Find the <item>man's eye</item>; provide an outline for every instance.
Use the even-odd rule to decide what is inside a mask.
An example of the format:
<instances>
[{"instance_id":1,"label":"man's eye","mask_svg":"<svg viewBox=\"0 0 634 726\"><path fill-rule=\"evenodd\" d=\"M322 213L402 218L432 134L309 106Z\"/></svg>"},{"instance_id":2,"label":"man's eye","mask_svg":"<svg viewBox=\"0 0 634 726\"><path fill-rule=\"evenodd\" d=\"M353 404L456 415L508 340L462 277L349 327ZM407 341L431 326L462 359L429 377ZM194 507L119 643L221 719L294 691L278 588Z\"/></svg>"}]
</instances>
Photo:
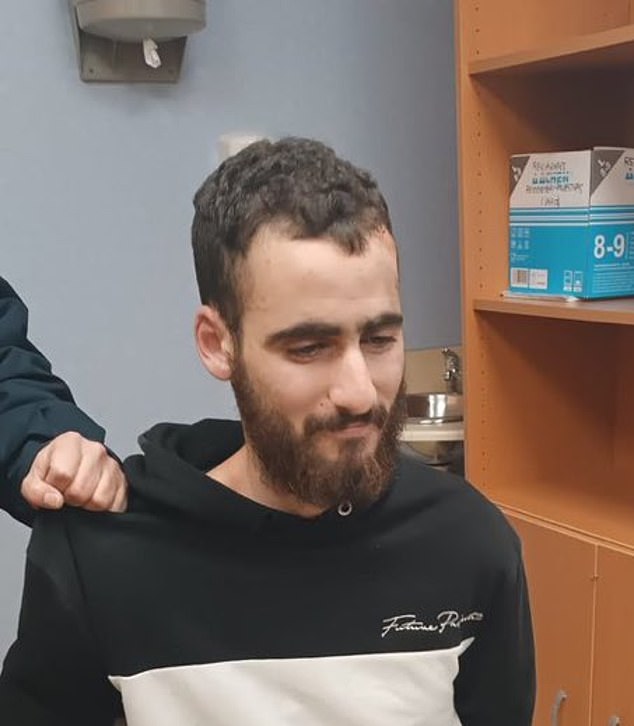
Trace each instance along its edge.
<instances>
[{"instance_id":1,"label":"man's eye","mask_svg":"<svg viewBox=\"0 0 634 726\"><path fill-rule=\"evenodd\" d=\"M325 343L315 343L312 344L295 347L288 350L289 355L294 358L308 360L314 358L326 348Z\"/></svg>"},{"instance_id":2,"label":"man's eye","mask_svg":"<svg viewBox=\"0 0 634 726\"><path fill-rule=\"evenodd\" d=\"M381 336L377 335L368 337L364 342L368 345L375 349L382 349L386 348L390 346L397 341L394 336Z\"/></svg>"}]
</instances>

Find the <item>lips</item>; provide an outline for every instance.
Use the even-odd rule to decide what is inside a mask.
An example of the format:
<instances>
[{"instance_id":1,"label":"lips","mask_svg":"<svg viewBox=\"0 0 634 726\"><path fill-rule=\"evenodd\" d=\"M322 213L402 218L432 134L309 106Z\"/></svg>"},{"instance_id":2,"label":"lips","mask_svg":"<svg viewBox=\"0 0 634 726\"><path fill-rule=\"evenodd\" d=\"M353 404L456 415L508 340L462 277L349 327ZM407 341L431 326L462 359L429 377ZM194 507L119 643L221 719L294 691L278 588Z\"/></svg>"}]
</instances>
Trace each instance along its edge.
<instances>
[{"instance_id":1,"label":"lips","mask_svg":"<svg viewBox=\"0 0 634 726\"><path fill-rule=\"evenodd\" d=\"M362 437L367 435L377 428L372 424L352 424L332 432L336 435L344 438L355 437Z\"/></svg>"}]
</instances>

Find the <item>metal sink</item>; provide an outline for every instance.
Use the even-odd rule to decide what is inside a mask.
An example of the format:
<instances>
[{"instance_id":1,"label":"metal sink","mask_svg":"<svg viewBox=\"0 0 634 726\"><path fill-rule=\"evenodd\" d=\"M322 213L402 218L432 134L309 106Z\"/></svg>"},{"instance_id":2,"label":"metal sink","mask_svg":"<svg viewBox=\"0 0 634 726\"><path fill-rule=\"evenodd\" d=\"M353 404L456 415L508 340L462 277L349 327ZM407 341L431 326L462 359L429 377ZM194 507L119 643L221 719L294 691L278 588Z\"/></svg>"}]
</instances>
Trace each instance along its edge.
<instances>
[{"instance_id":1,"label":"metal sink","mask_svg":"<svg viewBox=\"0 0 634 726\"><path fill-rule=\"evenodd\" d=\"M406 404L408 420L420 423L444 423L463 420L463 395L459 393L433 392L425 392L421 393L406 394Z\"/></svg>"}]
</instances>

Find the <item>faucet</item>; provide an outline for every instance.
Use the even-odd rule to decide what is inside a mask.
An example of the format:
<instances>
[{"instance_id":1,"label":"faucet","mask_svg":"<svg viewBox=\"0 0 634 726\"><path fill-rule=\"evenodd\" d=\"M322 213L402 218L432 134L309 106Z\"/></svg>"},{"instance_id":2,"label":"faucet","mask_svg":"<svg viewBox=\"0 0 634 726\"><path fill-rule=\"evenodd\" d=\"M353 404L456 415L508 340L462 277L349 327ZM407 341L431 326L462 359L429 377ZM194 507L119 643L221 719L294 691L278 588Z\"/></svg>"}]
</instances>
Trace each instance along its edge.
<instances>
[{"instance_id":1,"label":"faucet","mask_svg":"<svg viewBox=\"0 0 634 726\"><path fill-rule=\"evenodd\" d=\"M449 394L462 394L462 373L460 357L456 352L446 346L441 351L445 361L445 369L443 377L446 383L446 392Z\"/></svg>"}]
</instances>

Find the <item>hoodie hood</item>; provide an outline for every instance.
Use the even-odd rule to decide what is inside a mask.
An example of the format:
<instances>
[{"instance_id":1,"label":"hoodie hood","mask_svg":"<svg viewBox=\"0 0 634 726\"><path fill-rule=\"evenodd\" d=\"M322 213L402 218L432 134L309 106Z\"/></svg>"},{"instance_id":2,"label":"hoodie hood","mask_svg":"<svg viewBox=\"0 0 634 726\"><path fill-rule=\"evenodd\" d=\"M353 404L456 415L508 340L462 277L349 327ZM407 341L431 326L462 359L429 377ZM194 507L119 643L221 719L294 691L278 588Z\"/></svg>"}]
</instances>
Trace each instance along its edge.
<instances>
[{"instance_id":1,"label":"hoodie hood","mask_svg":"<svg viewBox=\"0 0 634 726\"><path fill-rule=\"evenodd\" d=\"M279 536L285 534L313 539L324 533L331 537L338 532L350 533L365 525L379 502L368 509L346 510L332 509L315 518L305 518L267 507L244 496L208 476L207 472L235 453L245 443L240 421L206 419L191 425L158 423L138 438L143 453L129 457L124 464L131 490L130 509L140 511L156 507L173 510L174 516L182 516L232 530L256 532L269 531Z\"/></svg>"}]
</instances>

